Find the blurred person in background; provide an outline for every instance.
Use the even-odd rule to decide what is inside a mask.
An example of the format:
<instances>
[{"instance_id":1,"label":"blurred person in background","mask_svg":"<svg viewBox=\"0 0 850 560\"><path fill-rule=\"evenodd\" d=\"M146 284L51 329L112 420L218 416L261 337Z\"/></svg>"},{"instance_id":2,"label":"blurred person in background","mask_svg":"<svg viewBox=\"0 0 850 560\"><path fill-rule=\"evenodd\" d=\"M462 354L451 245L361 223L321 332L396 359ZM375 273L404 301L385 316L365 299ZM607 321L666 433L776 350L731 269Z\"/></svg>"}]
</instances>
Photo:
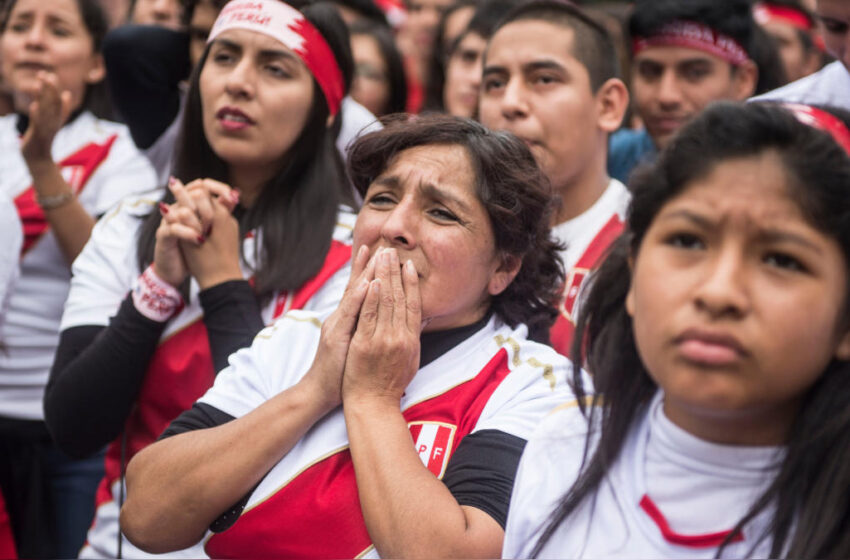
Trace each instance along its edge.
<instances>
[{"instance_id":1,"label":"blurred person in background","mask_svg":"<svg viewBox=\"0 0 850 560\"><path fill-rule=\"evenodd\" d=\"M407 86L402 57L395 44L391 30L387 25L364 19L349 24L352 53L355 64L355 72L350 96L377 117L405 111L407 99Z\"/></svg>"},{"instance_id":2,"label":"blurred person in background","mask_svg":"<svg viewBox=\"0 0 850 560\"><path fill-rule=\"evenodd\" d=\"M815 23L814 17L797 0L774 0L755 3L753 9L754 19L776 42L785 71L786 77L790 83L813 73L820 69L822 58L821 53L815 44L813 34Z\"/></svg>"}]
</instances>

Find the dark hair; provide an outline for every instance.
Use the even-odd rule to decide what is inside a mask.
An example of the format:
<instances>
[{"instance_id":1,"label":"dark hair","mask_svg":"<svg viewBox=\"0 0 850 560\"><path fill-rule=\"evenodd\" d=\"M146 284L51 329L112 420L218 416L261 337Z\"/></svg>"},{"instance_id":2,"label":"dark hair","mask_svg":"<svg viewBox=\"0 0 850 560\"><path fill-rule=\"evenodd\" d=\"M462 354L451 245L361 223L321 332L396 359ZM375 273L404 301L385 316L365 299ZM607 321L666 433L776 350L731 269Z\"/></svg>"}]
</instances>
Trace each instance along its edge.
<instances>
[{"instance_id":1,"label":"dark hair","mask_svg":"<svg viewBox=\"0 0 850 560\"><path fill-rule=\"evenodd\" d=\"M569 28L573 33L573 42L572 55L585 66L588 72L592 91L596 93L606 81L620 76L619 62L615 45L605 27L578 7L563 0L533 0L518 6L504 17L493 31L494 35L500 29L513 22L529 20L538 20Z\"/></svg>"},{"instance_id":2,"label":"dark hair","mask_svg":"<svg viewBox=\"0 0 850 560\"><path fill-rule=\"evenodd\" d=\"M314 78L314 96L311 109L303 129L287 155L281 161L280 171L264 187L252 207L238 214L241 235L257 227L262 227L262 243L255 260L254 290L263 301L279 290L294 290L319 271L330 244L339 206L348 192L340 159L334 143L340 124L338 117L331 128L326 127L329 109L321 90ZM203 176L228 182L228 165L211 149L203 130L199 78L209 52L209 45L192 75L172 174L185 183ZM351 58L348 33L335 8L330 3L316 3L303 8L302 13L319 31L329 44L344 76L347 91L351 78L353 65ZM156 210L146 217L141 229L138 245L138 263L141 270L152 263L156 232L162 218ZM173 202L174 196L167 190L163 201ZM184 298L189 291L183 286Z\"/></svg>"},{"instance_id":3,"label":"dark hair","mask_svg":"<svg viewBox=\"0 0 850 560\"><path fill-rule=\"evenodd\" d=\"M751 55L752 59L758 68L758 76L753 95L759 95L778 88L788 83L787 74L779 52L778 44L764 29L757 25L753 29Z\"/></svg>"},{"instance_id":4,"label":"dark hair","mask_svg":"<svg viewBox=\"0 0 850 560\"><path fill-rule=\"evenodd\" d=\"M387 77L390 94L384 114L402 112L406 109L407 95L407 85L402 56L396 45L390 28L385 24L378 24L371 20L364 19L354 22L349 28L350 35L367 35L373 38L377 43L379 52L384 60L387 70Z\"/></svg>"},{"instance_id":5,"label":"dark hair","mask_svg":"<svg viewBox=\"0 0 850 560\"><path fill-rule=\"evenodd\" d=\"M438 114L416 117L397 116L385 122L385 128L362 136L351 147L348 158L349 175L356 189L364 196L370 184L391 165L397 155L410 148L431 145L455 145L466 149L476 175L476 190L492 224L496 249L502 256L519 258L523 264L515 279L503 292L492 299L491 306L495 313L511 327L525 322L533 339L548 341L548 330L558 315L555 304L559 299L565 276L558 252L560 245L550 236L549 219L554 209L553 195L545 174L540 170L527 146L510 133L492 131L472 120Z\"/></svg>"},{"instance_id":6,"label":"dark hair","mask_svg":"<svg viewBox=\"0 0 850 560\"><path fill-rule=\"evenodd\" d=\"M443 93L445 78L446 65L451 52L455 44L445 47L445 34L447 23L456 12L464 8L477 6L477 0L457 0L443 12L436 30L432 52L428 62L427 75L424 90L424 99L422 107L422 111L443 111Z\"/></svg>"},{"instance_id":7,"label":"dark hair","mask_svg":"<svg viewBox=\"0 0 850 560\"><path fill-rule=\"evenodd\" d=\"M81 19L87 32L92 40L94 53L101 53L104 38L108 30L108 22L102 6L99 0L75 0L80 13ZM106 119L114 119L115 116L105 79L93 84L88 84L83 98L82 107L90 111L98 117ZM2 20L0 24L0 34L5 33L12 10L16 4L18 0L8 0L3 7Z\"/></svg>"},{"instance_id":8,"label":"dark hair","mask_svg":"<svg viewBox=\"0 0 850 560\"><path fill-rule=\"evenodd\" d=\"M198 5L206 1L213 5L219 11L226 5L229 0L182 0L181 22L184 26L188 26L191 22L195 10Z\"/></svg>"},{"instance_id":9,"label":"dark hair","mask_svg":"<svg viewBox=\"0 0 850 560\"><path fill-rule=\"evenodd\" d=\"M846 267L850 271L850 197L846 196L850 177L850 157L827 133L803 124L779 105L766 103L736 104L721 101L710 107L681 129L653 166L639 170L633 180L633 194L626 229L596 274L580 314L572 349L574 359L584 355L594 378L595 392L591 408L582 407L586 393L580 374L574 375L575 392L587 421L601 424L601 434L597 448L588 459L590 442L588 438L580 476L562 499L535 549L536 555L561 523L595 492L622 449L629 432L658 390L639 356L625 301L630 285L629 257L639 253L643 238L658 212L669 200L724 161L761 154L769 150L777 152L790 178L790 192L811 224L840 243ZM767 507L776 507L769 526L754 545L771 538L771 557L847 557L850 553L850 507L846 498L850 485L850 383L850 363L834 359L805 395L788 437L786 452L777 477L730 534L733 535ZM845 327L850 311L850 296L844 308ZM831 110L849 124L850 114Z\"/></svg>"},{"instance_id":10,"label":"dark hair","mask_svg":"<svg viewBox=\"0 0 850 560\"><path fill-rule=\"evenodd\" d=\"M359 16L358 21L367 20L379 25L390 26L385 13L371 0L334 0L337 5L345 7L356 12Z\"/></svg>"}]
</instances>

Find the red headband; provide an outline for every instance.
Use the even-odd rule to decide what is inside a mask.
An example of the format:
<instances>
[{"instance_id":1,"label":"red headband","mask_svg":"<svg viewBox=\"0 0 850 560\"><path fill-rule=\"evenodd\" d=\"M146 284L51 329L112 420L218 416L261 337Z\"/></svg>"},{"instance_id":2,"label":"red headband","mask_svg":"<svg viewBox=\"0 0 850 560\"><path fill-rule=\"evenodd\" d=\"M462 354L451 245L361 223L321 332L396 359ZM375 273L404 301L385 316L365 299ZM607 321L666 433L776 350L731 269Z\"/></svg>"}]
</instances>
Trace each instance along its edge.
<instances>
[{"instance_id":1,"label":"red headband","mask_svg":"<svg viewBox=\"0 0 850 560\"><path fill-rule=\"evenodd\" d=\"M636 55L647 48L659 46L676 46L696 49L718 57L735 66L740 65L750 60L746 50L734 39L707 26L696 22L677 20L664 25L651 37L636 37L633 41L633 54Z\"/></svg>"},{"instance_id":2,"label":"red headband","mask_svg":"<svg viewBox=\"0 0 850 560\"><path fill-rule=\"evenodd\" d=\"M277 40L297 54L307 67L318 83L324 95L331 115L338 113L344 94L344 83L343 76L332 50L320 32L298 11L289 5L277 0L233 0L222 9L211 30L208 41L213 41L218 35L230 29L245 29L265 34Z\"/></svg>"},{"instance_id":3,"label":"red headband","mask_svg":"<svg viewBox=\"0 0 850 560\"><path fill-rule=\"evenodd\" d=\"M753 16L756 22L761 25L773 22L785 23L803 31L808 32L812 32L812 23L805 13L792 7L776 5L768 2L759 2L753 6Z\"/></svg>"},{"instance_id":4,"label":"red headband","mask_svg":"<svg viewBox=\"0 0 850 560\"><path fill-rule=\"evenodd\" d=\"M850 132L846 126L840 119L829 113L820 109L802 104L790 103L783 103L782 106L790 110L795 117L802 123L826 132L841 146L848 155L850 155Z\"/></svg>"}]
</instances>

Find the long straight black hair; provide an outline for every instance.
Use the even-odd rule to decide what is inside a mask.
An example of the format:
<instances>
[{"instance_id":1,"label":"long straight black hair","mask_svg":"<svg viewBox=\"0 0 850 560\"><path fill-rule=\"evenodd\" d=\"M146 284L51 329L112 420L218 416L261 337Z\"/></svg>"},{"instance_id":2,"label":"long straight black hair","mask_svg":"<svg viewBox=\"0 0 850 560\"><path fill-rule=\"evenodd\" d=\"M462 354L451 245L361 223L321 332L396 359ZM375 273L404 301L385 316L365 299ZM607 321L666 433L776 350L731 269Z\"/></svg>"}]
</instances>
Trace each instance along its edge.
<instances>
[{"instance_id":1,"label":"long straight black hair","mask_svg":"<svg viewBox=\"0 0 850 560\"><path fill-rule=\"evenodd\" d=\"M598 445L591 455L588 437L579 477L558 505L534 550L535 557L557 529L586 499L591 499L614 462L639 417L643 414L657 389L639 356L625 302L630 283L629 257L638 254L644 235L661 208L673 197L725 160L754 156L770 149L778 152L791 180L791 195L812 225L839 243L850 275L850 158L828 134L801 123L787 111L775 105L719 103L711 107L682 129L654 165L638 172L632 184L633 194L626 230L596 273L579 319L571 355L580 364L584 355L589 370L593 373L595 390L590 407L581 406L587 393L577 372L573 381L581 410L589 422L602 427ZM768 507L775 509L771 521L752 549L768 538L771 543L770 557L850 558L850 363L834 359L804 396L786 443L786 453L777 476L731 533L735 533ZM842 328L847 328L850 311L850 285L846 288ZM832 110L849 124L848 114Z\"/></svg>"},{"instance_id":2,"label":"long straight black hair","mask_svg":"<svg viewBox=\"0 0 850 560\"><path fill-rule=\"evenodd\" d=\"M251 209L237 208L241 235L255 228L262 229L262 242L255 255L254 289L261 301L266 301L276 290L294 290L316 274L321 267L330 245L339 204L350 201L350 193L335 142L341 120L338 115L332 127L325 126L330 110L314 77L314 96L309 115L302 131L288 153L281 158L280 170L264 187ZM228 165L212 149L203 131L199 77L209 53L209 45L193 72L172 175L185 183L203 177L229 182ZM301 12L319 30L330 46L343 74L346 94L351 81L353 66L347 29L332 5L327 2L305 6ZM141 271L153 261L156 231L162 221L159 212L155 210L145 218L138 239L138 263ZM167 189L163 201L170 204L175 199ZM188 295L184 285L184 297Z\"/></svg>"}]
</instances>

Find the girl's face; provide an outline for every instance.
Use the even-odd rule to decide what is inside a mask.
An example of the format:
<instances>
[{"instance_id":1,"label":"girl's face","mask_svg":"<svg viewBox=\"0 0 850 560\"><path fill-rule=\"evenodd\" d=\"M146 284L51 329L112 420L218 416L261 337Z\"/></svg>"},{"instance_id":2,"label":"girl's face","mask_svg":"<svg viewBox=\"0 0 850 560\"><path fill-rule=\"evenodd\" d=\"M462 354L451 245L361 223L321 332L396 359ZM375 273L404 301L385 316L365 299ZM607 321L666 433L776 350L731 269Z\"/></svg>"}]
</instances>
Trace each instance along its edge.
<instances>
[{"instance_id":1,"label":"girl's face","mask_svg":"<svg viewBox=\"0 0 850 560\"><path fill-rule=\"evenodd\" d=\"M783 443L801 398L833 358L850 359L850 335L843 323L847 292L847 263L838 242L812 227L790 195L785 168L775 151L721 163L703 178L694 181L662 207L647 231L634 260L632 281L626 302L633 326L638 351L651 377L665 391L664 411L673 422L700 438L723 443L762 445Z\"/></svg>"},{"instance_id":2,"label":"girl's face","mask_svg":"<svg viewBox=\"0 0 850 560\"><path fill-rule=\"evenodd\" d=\"M204 132L212 150L234 170L250 171L253 176L260 174L270 176L279 168L281 159L291 148L303 129L310 113L314 91L312 75L299 57L280 42L264 34L242 29L231 29L219 35L211 46L199 79Z\"/></svg>"},{"instance_id":3,"label":"girl's face","mask_svg":"<svg viewBox=\"0 0 850 560\"><path fill-rule=\"evenodd\" d=\"M387 66L381 53L376 39L367 34L351 34L351 47L356 69L351 91L351 97L361 104L376 116L386 114L390 96L390 89Z\"/></svg>"},{"instance_id":4,"label":"girl's face","mask_svg":"<svg viewBox=\"0 0 850 560\"><path fill-rule=\"evenodd\" d=\"M483 52L486 46L486 40L477 33L469 32L461 40L448 60L446 67L446 73L444 91L444 105L448 114L467 118L471 118L475 115L477 107L481 81Z\"/></svg>"},{"instance_id":5,"label":"girl's face","mask_svg":"<svg viewBox=\"0 0 850 560\"><path fill-rule=\"evenodd\" d=\"M105 68L101 54L94 52L93 40L84 23L76 0L18 0L11 11L5 31L0 38L0 53L2 57L2 71L4 82L14 92L17 111L26 111L38 81L36 77L41 70L56 75L60 89L70 91L72 98L72 107L77 108L82 104L87 86L103 80Z\"/></svg>"}]
</instances>

